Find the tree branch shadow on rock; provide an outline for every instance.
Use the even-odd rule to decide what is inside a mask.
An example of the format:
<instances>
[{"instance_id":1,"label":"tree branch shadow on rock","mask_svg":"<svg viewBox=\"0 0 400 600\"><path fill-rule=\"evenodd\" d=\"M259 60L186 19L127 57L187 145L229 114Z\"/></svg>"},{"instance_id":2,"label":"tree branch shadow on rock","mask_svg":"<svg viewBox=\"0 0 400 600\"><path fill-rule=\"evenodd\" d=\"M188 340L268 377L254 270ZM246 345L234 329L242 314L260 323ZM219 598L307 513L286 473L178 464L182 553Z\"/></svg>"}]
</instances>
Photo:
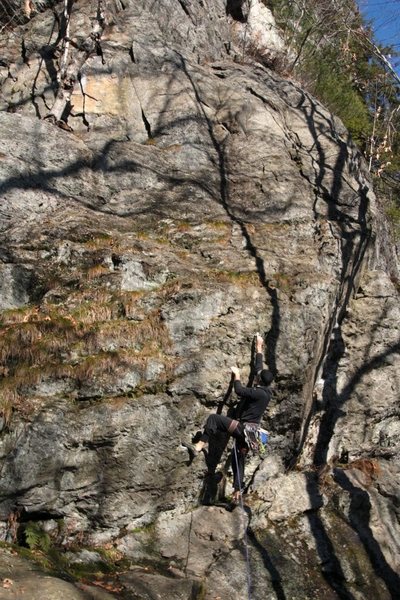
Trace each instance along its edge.
<instances>
[{"instance_id":1,"label":"tree branch shadow on rock","mask_svg":"<svg viewBox=\"0 0 400 600\"><path fill-rule=\"evenodd\" d=\"M366 551L376 575L382 579L390 593L393 599L399 597L400 583L400 577L392 568L388 563L384 555L378 542L375 538L370 527L371 515L371 503L368 492L353 484L348 476L340 469L334 469L334 480L349 494L350 498L349 521L351 526L357 533Z\"/></svg>"},{"instance_id":2,"label":"tree branch shadow on rock","mask_svg":"<svg viewBox=\"0 0 400 600\"><path fill-rule=\"evenodd\" d=\"M347 589L345 576L340 561L336 555L334 546L327 532L324 524L317 510L311 510L307 512L310 529L315 541L317 551L320 561L322 574L325 580L335 593L340 600L355 600L355 596ZM309 473L307 477L307 490L312 506L322 504L322 499L317 479L314 473Z\"/></svg>"},{"instance_id":3,"label":"tree branch shadow on rock","mask_svg":"<svg viewBox=\"0 0 400 600\"><path fill-rule=\"evenodd\" d=\"M273 311L272 321L270 330L264 335L268 343L268 350L265 359L270 369L275 377L277 373L276 362L276 348L280 330L280 314L277 293L267 276L264 263L252 239L248 228L244 220L236 215L234 210L231 206L230 197L230 191L229 168L227 155L224 143L219 142L216 137L213 130L213 124L203 107L200 92L194 78L189 72L185 58L181 55L181 69L186 76L192 87L196 101L202 117L206 124L211 143L215 150L217 156L220 181L220 195L218 200L230 220L238 226L244 239L246 249L254 261L260 283L268 294Z\"/></svg>"},{"instance_id":4,"label":"tree branch shadow on rock","mask_svg":"<svg viewBox=\"0 0 400 600\"><path fill-rule=\"evenodd\" d=\"M248 538L252 548L256 550L261 558L265 568L269 573L271 584L276 596L277 600L287 600L287 596L286 596L282 581L282 577L279 571L274 564L272 559L265 545L261 544L256 535L249 525L248 532ZM249 516L249 523L250 525L251 510L247 509Z\"/></svg>"}]
</instances>

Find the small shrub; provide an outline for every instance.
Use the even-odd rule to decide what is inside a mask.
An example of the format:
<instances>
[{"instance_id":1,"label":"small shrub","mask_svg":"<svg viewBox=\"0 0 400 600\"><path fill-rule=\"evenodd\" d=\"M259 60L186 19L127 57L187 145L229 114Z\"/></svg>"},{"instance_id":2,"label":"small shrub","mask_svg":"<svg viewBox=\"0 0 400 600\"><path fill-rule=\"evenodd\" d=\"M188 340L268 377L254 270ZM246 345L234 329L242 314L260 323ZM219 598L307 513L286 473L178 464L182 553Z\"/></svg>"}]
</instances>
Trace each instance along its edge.
<instances>
[{"instance_id":1,"label":"small shrub","mask_svg":"<svg viewBox=\"0 0 400 600\"><path fill-rule=\"evenodd\" d=\"M44 552L48 552L50 548L51 544L51 540L49 534L42 529L40 525L36 522L30 522L25 523L24 532L25 542L29 549L34 550L40 550Z\"/></svg>"},{"instance_id":2,"label":"small shrub","mask_svg":"<svg viewBox=\"0 0 400 600\"><path fill-rule=\"evenodd\" d=\"M0 389L0 414L4 420L4 424L7 426L9 423L12 415L13 407L19 403L20 397L18 391L11 386L3 385Z\"/></svg>"},{"instance_id":3,"label":"small shrub","mask_svg":"<svg viewBox=\"0 0 400 600\"><path fill-rule=\"evenodd\" d=\"M75 373L78 381L84 381L88 379L92 379L97 376L115 373L120 357L117 352L104 352L88 357L77 366Z\"/></svg>"},{"instance_id":4,"label":"small shrub","mask_svg":"<svg viewBox=\"0 0 400 600\"><path fill-rule=\"evenodd\" d=\"M26 306L16 309L9 309L2 312L0 321L2 326L9 325L20 323L31 322L37 320L37 317L39 309L35 304L34 306Z\"/></svg>"},{"instance_id":5,"label":"small shrub","mask_svg":"<svg viewBox=\"0 0 400 600\"><path fill-rule=\"evenodd\" d=\"M92 280L102 276L102 275L109 274L110 272L109 268L108 268L102 264L98 264L89 268L87 272L87 279Z\"/></svg>"},{"instance_id":6,"label":"small shrub","mask_svg":"<svg viewBox=\"0 0 400 600\"><path fill-rule=\"evenodd\" d=\"M103 232L94 233L92 237L85 242L84 243L86 248L95 250L102 249L106 247L114 247L115 242L115 238L111 235L107 233Z\"/></svg>"},{"instance_id":7,"label":"small shrub","mask_svg":"<svg viewBox=\"0 0 400 600\"><path fill-rule=\"evenodd\" d=\"M80 305L73 313L74 318L82 324L92 324L100 322L109 321L114 318L115 318L118 307L109 302L104 303L94 302L89 302Z\"/></svg>"},{"instance_id":8,"label":"small shrub","mask_svg":"<svg viewBox=\"0 0 400 600\"><path fill-rule=\"evenodd\" d=\"M207 275L209 278L222 283L228 283L235 284L239 286L244 286L251 285L258 286L260 285L259 278L258 274L254 271L239 271L213 270L211 271L207 271Z\"/></svg>"}]
</instances>

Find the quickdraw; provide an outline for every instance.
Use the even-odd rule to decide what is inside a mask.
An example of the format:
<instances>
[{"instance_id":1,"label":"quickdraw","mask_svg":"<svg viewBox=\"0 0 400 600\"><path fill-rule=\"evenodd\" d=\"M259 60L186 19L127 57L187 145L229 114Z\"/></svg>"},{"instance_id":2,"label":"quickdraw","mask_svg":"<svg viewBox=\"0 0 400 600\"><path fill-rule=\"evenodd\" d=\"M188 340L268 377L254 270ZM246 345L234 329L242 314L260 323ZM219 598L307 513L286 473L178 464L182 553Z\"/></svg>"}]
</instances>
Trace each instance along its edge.
<instances>
[{"instance_id":1,"label":"quickdraw","mask_svg":"<svg viewBox=\"0 0 400 600\"><path fill-rule=\"evenodd\" d=\"M244 433L246 442L253 455L258 455L261 457L263 457L266 451L269 438L269 432L261 428L259 424L255 423L244 423Z\"/></svg>"}]
</instances>

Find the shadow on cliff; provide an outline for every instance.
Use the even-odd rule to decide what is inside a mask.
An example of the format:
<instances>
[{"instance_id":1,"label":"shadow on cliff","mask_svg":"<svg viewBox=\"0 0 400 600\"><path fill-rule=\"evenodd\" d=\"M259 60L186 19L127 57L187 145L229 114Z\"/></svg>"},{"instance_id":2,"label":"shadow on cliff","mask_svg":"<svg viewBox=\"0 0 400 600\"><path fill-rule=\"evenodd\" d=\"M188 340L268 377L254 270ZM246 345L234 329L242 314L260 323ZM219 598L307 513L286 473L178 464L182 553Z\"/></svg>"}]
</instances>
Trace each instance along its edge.
<instances>
[{"instance_id":1,"label":"shadow on cliff","mask_svg":"<svg viewBox=\"0 0 400 600\"><path fill-rule=\"evenodd\" d=\"M230 205L229 176L225 146L216 139L213 130L213 125L204 110L197 85L189 72L184 58L182 56L176 68L186 76L193 90L199 114L187 119L176 120L175 125L193 121L205 128L208 133L211 144L210 161L214 168L217 167L218 179L217 189L213 181L209 177L209 170L202 173L200 168L196 177L181 172L176 176L168 174L167 169L157 168L157 162L150 163L150 157L154 149L150 146L142 145L145 158L124 159L120 154L117 161L113 153L118 144L128 144L127 140L109 140L91 157L84 156L61 169L45 169L39 164L28 172L10 177L0 185L3 194L14 188L22 190L37 189L54 195L64 204L69 206L74 203L101 214L113 216L114 210L107 205L106 194L103 194L101 179L103 173L122 174L126 172L133 174L143 172L154 173L167 189L181 189L182 201L187 193L185 186L196 186L221 205L232 223L239 227L246 244L247 251L253 259L260 282L268 294L272 308L272 321L270 329L265 334L267 349L265 359L272 372L276 375L276 345L279 335L280 313L276 289L270 283L265 272L264 263L257 250L245 221L237 215ZM160 217L171 216L158 196L147 204L125 208L117 213L119 217L134 217L140 214L149 214ZM62 179L81 175L87 169L93 176L93 187L90 196L84 192L80 195L75 192L69 192L68 185L58 184ZM156 123L153 131L148 131L149 135L162 133L161 123ZM68 134L54 130L56 136L59 132L61 141L63 136ZM173 200L179 205L179 194ZM170 85L174 79L171 74ZM165 101L168 103L168 93Z\"/></svg>"},{"instance_id":2,"label":"shadow on cliff","mask_svg":"<svg viewBox=\"0 0 400 600\"><path fill-rule=\"evenodd\" d=\"M356 600L352 593L347 590L345 576L339 560L336 555L334 546L327 532L324 524L317 510L310 510L306 514L309 523L310 529L315 541L317 553L320 560L322 575L327 583L337 595L340 600ZM318 482L314 474L307 474L307 490L312 506L323 504Z\"/></svg>"},{"instance_id":3,"label":"shadow on cliff","mask_svg":"<svg viewBox=\"0 0 400 600\"><path fill-rule=\"evenodd\" d=\"M355 151L352 156L349 151L353 146L349 133L344 140L338 134L333 121L333 117L327 118L315 100L298 89L300 98L296 106L303 114L313 141L312 147L303 149L298 139L294 139L293 143L300 151L299 163L301 164L301 151L309 153L316 152L316 160L313 160L314 177L306 174L301 165L300 172L318 192L314 205L314 217L316 221L323 218L336 225L340 242L341 267L340 284L323 336L323 342L318 350L317 358L310 376L314 384L329 355L338 359L341 351L340 325L346 312L351 296L355 293L361 266L371 239L371 230L367 222L368 200L368 187L357 177L361 160L359 153ZM297 452L297 456L301 453L307 434L313 411L313 399L311 395L306 399L301 438ZM338 149L333 165L329 160L320 141L322 135L331 138L332 142ZM339 202L345 179L346 166L357 182L359 188L353 189L348 182L343 201L343 209ZM317 205L318 200L326 204L326 211L319 213ZM325 400L329 403L331 398L325 392ZM329 360L331 369L333 362ZM319 129L316 125L320 122Z\"/></svg>"},{"instance_id":4,"label":"shadow on cliff","mask_svg":"<svg viewBox=\"0 0 400 600\"><path fill-rule=\"evenodd\" d=\"M252 549L257 552L262 561L263 566L268 573L271 584L276 596L277 600L287 600L282 581L282 577L279 571L276 567L273 561L265 543L261 543L257 538L256 534L249 527L247 534ZM249 516L250 521L251 514L250 509L247 509Z\"/></svg>"},{"instance_id":5,"label":"shadow on cliff","mask_svg":"<svg viewBox=\"0 0 400 600\"><path fill-rule=\"evenodd\" d=\"M251 522L252 512L250 506L238 506L232 512L236 526L236 534L238 542L237 548L241 554L242 560L240 563L236 558L235 570L246 572L247 595L249 599L254 595L258 597L261 594L265 594L265 587L266 579L273 590L277 600L287 600L283 585L282 577L273 560L273 552L268 551L267 533L264 531L264 537L260 539L258 535L251 529Z\"/></svg>"},{"instance_id":6,"label":"shadow on cliff","mask_svg":"<svg viewBox=\"0 0 400 600\"><path fill-rule=\"evenodd\" d=\"M343 470L335 469L334 474L334 480L350 495L349 521L351 526L356 532L364 547L377 576L383 580L393 599L398 597L400 586L400 577L387 562L378 542L375 539L370 526L371 514L371 504L368 492L353 484Z\"/></svg>"},{"instance_id":7,"label":"shadow on cliff","mask_svg":"<svg viewBox=\"0 0 400 600\"><path fill-rule=\"evenodd\" d=\"M92 210L111 216L113 212L106 207L104 199L94 191L93 202L86 202L81 198L73 198L52 185L52 181L80 173L84 169L88 168L98 172L138 172L142 170L153 172L167 185L175 186L195 184L220 203L230 220L239 227L249 253L253 258L260 282L268 294L272 310L271 328L265 334L267 350L266 361L273 374L277 374L276 359L276 349L280 331L280 309L276 290L268 279L264 263L253 241L248 227L243 219L239 218L230 205L229 170L227 154L223 143L218 142L213 132L212 123L203 110L199 91L182 58L182 70L190 81L197 100L201 118L208 130L210 139L217 157L219 173L219 195L215 194L212 185L205 179L169 175L138 160L125 160L115 165L107 163L107 158L118 141L108 141L93 160L79 160L65 169L38 172L28 177L11 177L0 186L3 193L12 188L25 189L39 188L56 195L64 201L79 203ZM366 221L366 212L368 200L366 190L361 190L358 219L354 220L340 210L334 202L341 190L343 169L349 156L345 142L340 142L331 189L324 189L324 179L327 167L324 154L314 122L315 105L310 111L305 113L310 130L314 137L319 159L319 171L316 177L316 184L328 206L328 218L341 224L343 237L342 288L338 295L337 306L326 332L326 340L316 374L331 342L331 357L336 364L343 351L340 329L334 330L334 340L331 339L332 328L340 319L354 290L354 282L369 242L370 233ZM353 377L332 408L326 412L321 425L315 456L315 464L323 464L326 459L327 449L340 413L336 408L344 404L363 375L375 368L384 357L400 350L399 343L361 368ZM338 560L323 524L317 514L309 514L310 526L315 538L320 556L328 554L332 570L324 573L326 580L342 600L350 600L354 597L343 588L344 576ZM260 551L266 568L270 573L274 588L279 600L286 599L280 577L265 550L261 546ZM396 581L387 569L382 571L382 561L378 560L380 549L367 530L363 540L371 548L371 558L387 578L392 589ZM141 208L140 213L162 213L162 208L155 203L145 209ZM332 387L325 389L325 400L330 403ZM330 385L336 387L337 374L331 372ZM122 216L136 216L140 210L125 211ZM320 492L310 483L310 496ZM345 230L342 223L347 223L350 227Z\"/></svg>"},{"instance_id":8,"label":"shadow on cliff","mask_svg":"<svg viewBox=\"0 0 400 600\"><path fill-rule=\"evenodd\" d=\"M323 374L325 381L323 393L323 401L326 409L322 417L315 449L314 454L314 465L321 466L326 463L329 446L330 441L334 433L337 422L341 417L345 415L343 408L365 375L382 366L382 365L389 356L400 353L400 340L364 363L353 375L340 393L337 391L339 362L345 351L345 347L339 327L334 332L333 338Z\"/></svg>"},{"instance_id":9,"label":"shadow on cliff","mask_svg":"<svg viewBox=\"0 0 400 600\"><path fill-rule=\"evenodd\" d=\"M274 376L277 374L276 359L276 348L280 330L280 312L276 289L271 284L266 272L264 262L252 240L249 230L244 220L236 215L230 203L230 192L229 167L225 144L226 143L218 141L213 130L213 124L210 118L206 114L202 100L200 91L194 79L189 72L185 59L181 55L181 69L187 78L193 90L199 111L206 125L211 143L214 148L218 160L219 180L219 201L230 221L238 226L245 242L248 253L253 258L260 283L266 291L269 297L272 308L271 328L264 335L266 342L267 352L265 358L267 364Z\"/></svg>"},{"instance_id":10,"label":"shadow on cliff","mask_svg":"<svg viewBox=\"0 0 400 600\"><path fill-rule=\"evenodd\" d=\"M314 146L305 149L307 153L315 152L316 156L313 162L314 177L304 172L301 163L301 152L298 153L301 173L318 192L314 206L315 219L325 218L337 227L341 248L341 265L340 284L330 318L325 329L324 341L320 348L312 376L314 383L321 371L324 382L323 395L324 413L321 420L314 455L314 466L326 465L328 450L338 419L345 414L343 408L363 376L381 365L385 358L400 351L400 342L394 344L382 353L368 360L356 371L342 391L338 393L338 365L346 350L341 331L341 324L352 296L356 291L360 269L372 237L371 229L367 221L368 201L368 188L358 174L361 169L360 153L349 154L353 144L348 134L344 140L338 134L332 118L327 118L318 107L317 103L299 89L300 99L296 107L303 112ZM322 572L327 582L341 599L350 600L354 596L347 590L344 573L322 520L316 511L308 514L310 526L323 567ZM341 485L352 494L352 505L350 522L359 534L376 572L385 582L391 593L398 590L399 580L387 564L378 543L373 538L369 525L370 510L365 510L362 516L356 516L356 488L342 478ZM302 433L297 455L301 454L313 412L313 398L309 397L304 411ZM332 165L320 141L322 135L329 135L338 150ZM357 189L348 182L341 205L338 201L342 194L346 167L356 182ZM310 477L308 483L308 493L311 500L320 494L318 482ZM326 210L319 213L317 201L324 201ZM300 140L294 139L294 145L302 151ZM366 492L363 504L369 503ZM368 355L369 346L364 355L365 360Z\"/></svg>"},{"instance_id":11,"label":"shadow on cliff","mask_svg":"<svg viewBox=\"0 0 400 600\"><path fill-rule=\"evenodd\" d=\"M325 466L330 442L333 435L337 422L345 413L342 408L355 390L362 377L382 365L385 359L389 356L400 352L400 341L390 347L363 364L354 374L341 393L337 394L337 373L339 361L345 350L344 344L339 327L335 331L326 366L327 373L323 373L327 382L324 387L324 393L329 397L324 399L328 404L321 420L314 456L314 466ZM371 505L369 500L368 493L353 485L343 472L335 470L335 479L343 489L350 493L351 501L349 520L351 525L358 534L360 539L364 546L372 566L376 573L385 583L393 598L397 597L395 592L399 589L400 579L387 563L378 542L373 537L369 523ZM323 545L328 549L330 556L333 552L333 547L317 513L313 513L312 518L311 529L318 546L322 533ZM333 558L334 573L339 574L341 580L343 574L337 559ZM311 497L319 492L318 485L310 483L308 491Z\"/></svg>"},{"instance_id":12,"label":"shadow on cliff","mask_svg":"<svg viewBox=\"0 0 400 600\"><path fill-rule=\"evenodd\" d=\"M212 167L217 169L218 183L211 177L209 169L198 169L195 177L178 171L176 175L171 175L167 169L157 168L157 161L151 160L152 147L143 144L142 158L125 159L119 155L117 159L112 155L118 144L127 144L127 139L109 140L91 158L83 157L63 168L57 169L45 169L39 165L25 174L21 173L2 182L1 189L3 194L12 189L38 189L55 195L62 202L75 203L100 213L112 215L114 211L107 203L101 180L96 174L108 173L113 174L123 173L138 174L145 172L153 173L167 189L174 189L176 205L180 203L176 188L180 188L182 201L194 196L188 190L194 186L222 206L227 216L240 230L246 245L247 251L252 258L261 284L267 292L272 310L271 326L264 334L267 349L265 359L271 371L276 375L276 347L280 331L280 313L277 292L267 275L264 263L252 239L249 228L244 219L236 214L241 207L231 208L228 160L224 142L218 142L213 130L213 123L204 108L199 87L191 73L183 56L177 54L166 92L172 84L176 73L184 73L193 91L197 114L186 116L169 123L167 128L172 129L179 125L195 125L203 127L207 131L210 142L209 160ZM170 216L166 200L157 193L154 198L142 197L141 202L132 201L130 207L119 208L118 217L130 217L147 214L164 217ZM85 194L69 193L68 186L59 185L57 181L77 175L85 169L90 170L93 175L93 187L90 199L85 198ZM155 135L159 136L163 134L163 124L157 121L151 126L142 109L142 118L150 140ZM170 95L165 93L165 107L159 114L168 114ZM259 218L257 211L252 211L252 220ZM193 211L199 211L198 206L193 206Z\"/></svg>"},{"instance_id":13,"label":"shadow on cliff","mask_svg":"<svg viewBox=\"0 0 400 600\"><path fill-rule=\"evenodd\" d=\"M226 14L231 16L235 20L243 23L247 22L247 18L243 11L244 0L227 0L226 7Z\"/></svg>"}]
</instances>

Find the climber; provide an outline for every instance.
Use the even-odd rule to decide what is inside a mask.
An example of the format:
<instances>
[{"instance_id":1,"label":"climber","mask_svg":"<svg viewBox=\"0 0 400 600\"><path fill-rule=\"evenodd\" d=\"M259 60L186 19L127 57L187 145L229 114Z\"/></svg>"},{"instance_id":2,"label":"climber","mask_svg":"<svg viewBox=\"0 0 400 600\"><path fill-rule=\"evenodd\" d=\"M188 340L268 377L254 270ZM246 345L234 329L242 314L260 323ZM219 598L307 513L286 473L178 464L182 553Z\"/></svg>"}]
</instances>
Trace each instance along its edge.
<instances>
[{"instance_id":1,"label":"climber","mask_svg":"<svg viewBox=\"0 0 400 600\"><path fill-rule=\"evenodd\" d=\"M254 387L245 387L240 380L240 370L235 367L231 367L234 380L234 390L240 400L235 410L234 418L218 414L212 414L208 417L202 434L198 442L194 444L181 442L187 448L191 461L198 456L208 443L210 436L219 432L227 433L233 437L236 442L232 452L232 465L234 476L234 490L233 501L238 503L243 485L245 457L248 449L245 437L245 424L259 424L264 413L270 401L271 393L269 386L273 379L272 373L267 369L263 369L263 349L264 343L262 337L257 333L256 340L256 355L254 368L255 372Z\"/></svg>"}]
</instances>

